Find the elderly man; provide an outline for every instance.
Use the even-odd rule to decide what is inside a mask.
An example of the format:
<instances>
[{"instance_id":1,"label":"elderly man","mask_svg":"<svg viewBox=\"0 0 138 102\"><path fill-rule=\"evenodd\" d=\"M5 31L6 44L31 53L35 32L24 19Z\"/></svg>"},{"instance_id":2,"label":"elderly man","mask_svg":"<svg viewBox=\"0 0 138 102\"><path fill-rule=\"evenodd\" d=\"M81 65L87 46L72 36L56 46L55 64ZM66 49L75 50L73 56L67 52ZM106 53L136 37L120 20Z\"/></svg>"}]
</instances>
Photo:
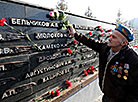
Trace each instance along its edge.
<instances>
[{"instance_id":1,"label":"elderly man","mask_svg":"<svg viewBox=\"0 0 138 102\"><path fill-rule=\"evenodd\" d=\"M75 39L99 53L99 85L104 95L102 99L103 102L138 102L138 56L132 49L128 47L128 43L134 39L133 34L128 28L120 24L118 24L115 29L111 35L110 39L109 39L108 43L100 43L90 38L78 33L76 33L72 26L70 27L69 34L70 34L75 37Z\"/></svg>"}]
</instances>

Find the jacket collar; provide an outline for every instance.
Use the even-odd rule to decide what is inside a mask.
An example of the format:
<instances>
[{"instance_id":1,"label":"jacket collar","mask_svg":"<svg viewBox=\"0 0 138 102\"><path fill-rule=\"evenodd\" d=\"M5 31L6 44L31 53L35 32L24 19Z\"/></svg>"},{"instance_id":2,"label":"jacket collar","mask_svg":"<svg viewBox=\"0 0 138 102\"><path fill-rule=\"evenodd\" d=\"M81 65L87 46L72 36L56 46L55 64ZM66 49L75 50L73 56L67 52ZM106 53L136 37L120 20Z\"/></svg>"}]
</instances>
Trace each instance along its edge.
<instances>
[{"instance_id":1,"label":"jacket collar","mask_svg":"<svg viewBox=\"0 0 138 102\"><path fill-rule=\"evenodd\" d=\"M128 49L130 48L126 45L122 47L118 54L118 56L120 60L124 60L125 58L125 54L127 49Z\"/></svg>"},{"instance_id":2,"label":"jacket collar","mask_svg":"<svg viewBox=\"0 0 138 102\"><path fill-rule=\"evenodd\" d=\"M123 60L124 58L125 53L127 49L128 49L130 48L126 45L124 45L119 52L116 57L118 59ZM109 56L111 48L112 47L109 47L107 55Z\"/></svg>"}]
</instances>

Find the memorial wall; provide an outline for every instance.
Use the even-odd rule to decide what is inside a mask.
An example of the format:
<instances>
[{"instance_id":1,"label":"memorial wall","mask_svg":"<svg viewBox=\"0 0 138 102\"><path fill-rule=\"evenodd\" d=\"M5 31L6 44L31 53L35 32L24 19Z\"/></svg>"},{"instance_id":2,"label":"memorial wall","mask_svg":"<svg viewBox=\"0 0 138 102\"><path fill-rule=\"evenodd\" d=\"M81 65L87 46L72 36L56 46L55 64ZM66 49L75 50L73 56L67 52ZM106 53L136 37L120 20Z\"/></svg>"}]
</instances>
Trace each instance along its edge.
<instances>
[{"instance_id":1,"label":"memorial wall","mask_svg":"<svg viewBox=\"0 0 138 102\"><path fill-rule=\"evenodd\" d=\"M92 38L98 41L105 41L109 38L111 31L110 29L114 28L115 24L110 23L77 15L66 12L58 11L51 9L46 8L20 2L16 2L16 0L8 1L0 1L0 63L0 102L24 102L28 101L35 102L37 98L45 93L45 101L53 98L52 94L59 97L59 93L65 90L69 87L72 88L75 82L74 79L79 78L80 80L84 78L89 79L94 76L97 77L98 71L98 53L87 47L70 36L68 34L68 28L71 23L76 30L76 31ZM54 91L57 89L61 89L62 90ZM68 87L64 87L67 85Z\"/></svg>"}]
</instances>

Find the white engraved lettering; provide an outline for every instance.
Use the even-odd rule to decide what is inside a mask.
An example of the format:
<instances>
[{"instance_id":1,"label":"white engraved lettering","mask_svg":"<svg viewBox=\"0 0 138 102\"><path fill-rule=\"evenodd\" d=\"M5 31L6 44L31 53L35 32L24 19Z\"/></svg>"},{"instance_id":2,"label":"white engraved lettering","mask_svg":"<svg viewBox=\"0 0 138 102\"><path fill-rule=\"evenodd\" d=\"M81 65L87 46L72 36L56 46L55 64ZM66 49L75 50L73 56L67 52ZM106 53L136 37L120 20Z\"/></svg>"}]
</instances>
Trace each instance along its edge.
<instances>
[{"instance_id":1,"label":"white engraved lettering","mask_svg":"<svg viewBox=\"0 0 138 102\"><path fill-rule=\"evenodd\" d=\"M57 68L61 68L60 67L68 65L73 63L72 60L74 59L70 59L68 60L63 62L59 62L50 66L39 69L37 69L31 72L27 73L25 79L38 75L42 74L55 69ZM34 75L34 73L35 73L35 74Z\"/></svg>"},{"instance_id":2,"label":"white engraved lettering","mask_svg":"<svg viewBox=\"0 0 138 102\"><path fill-rule=\"evenodd\" d=\"M0 72L3 71L7 70L8 69L3 66L5 65L0 65Z\"/></svg>"}]
</instances>

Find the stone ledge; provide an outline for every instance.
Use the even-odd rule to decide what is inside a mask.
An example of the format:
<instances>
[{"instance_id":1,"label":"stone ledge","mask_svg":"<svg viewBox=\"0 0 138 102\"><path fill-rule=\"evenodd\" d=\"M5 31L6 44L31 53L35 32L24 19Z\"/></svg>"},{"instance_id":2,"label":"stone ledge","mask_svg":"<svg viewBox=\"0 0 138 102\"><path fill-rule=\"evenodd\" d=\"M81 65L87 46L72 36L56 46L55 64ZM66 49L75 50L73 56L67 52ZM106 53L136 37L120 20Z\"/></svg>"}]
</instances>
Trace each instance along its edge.
<instances>
[{"instance_id":1,"label":"stone ledge","mask_svg":"<svg viewBox=\"0 0 138 102\"><path fill-rule=\"evenodd\" d=\"M83 79L80 78L82 77L78 77L76 78L71 80L71 81L74 80L78 80L73 83L72 82L72 86L60 92L60 95L52 98L52 99L45 100L45 99L41 101L37 101L40 102L60 102L64 100L68 97L70 96L77 91L84 87L97 78L98 74L98 72L95 72L95 74L91 74L87 76L83 77ZM43 94L42 95L35 98L34 97L35 101L37 99L41 99L43 95L44 97L47 93L47 92ZM54 90L57 89L61 88L59 86L55 88L54 89ZM35 102L33 101L28 101L31 102Z\"/></svg>"},{"instance_id":2,"label":"stone ledge","mask_svg":"<svg viewBox=\"0 0 138 102\"><path fill-rule=\"evenodd\" d=\"M58 102L62 101L71 95L75 92L79 90L87 85L92 81L97 78L98 74L97 73L94 75L90 75L86 77L82 80L79 81L81 82L73 83L76 85L72 85L72 87L67 89L63 91L63 94L61 91L61 95L52 101L50 102ZM64 93L64 91L65 91L65 92Z\"/></svg>"}]
</instances>

